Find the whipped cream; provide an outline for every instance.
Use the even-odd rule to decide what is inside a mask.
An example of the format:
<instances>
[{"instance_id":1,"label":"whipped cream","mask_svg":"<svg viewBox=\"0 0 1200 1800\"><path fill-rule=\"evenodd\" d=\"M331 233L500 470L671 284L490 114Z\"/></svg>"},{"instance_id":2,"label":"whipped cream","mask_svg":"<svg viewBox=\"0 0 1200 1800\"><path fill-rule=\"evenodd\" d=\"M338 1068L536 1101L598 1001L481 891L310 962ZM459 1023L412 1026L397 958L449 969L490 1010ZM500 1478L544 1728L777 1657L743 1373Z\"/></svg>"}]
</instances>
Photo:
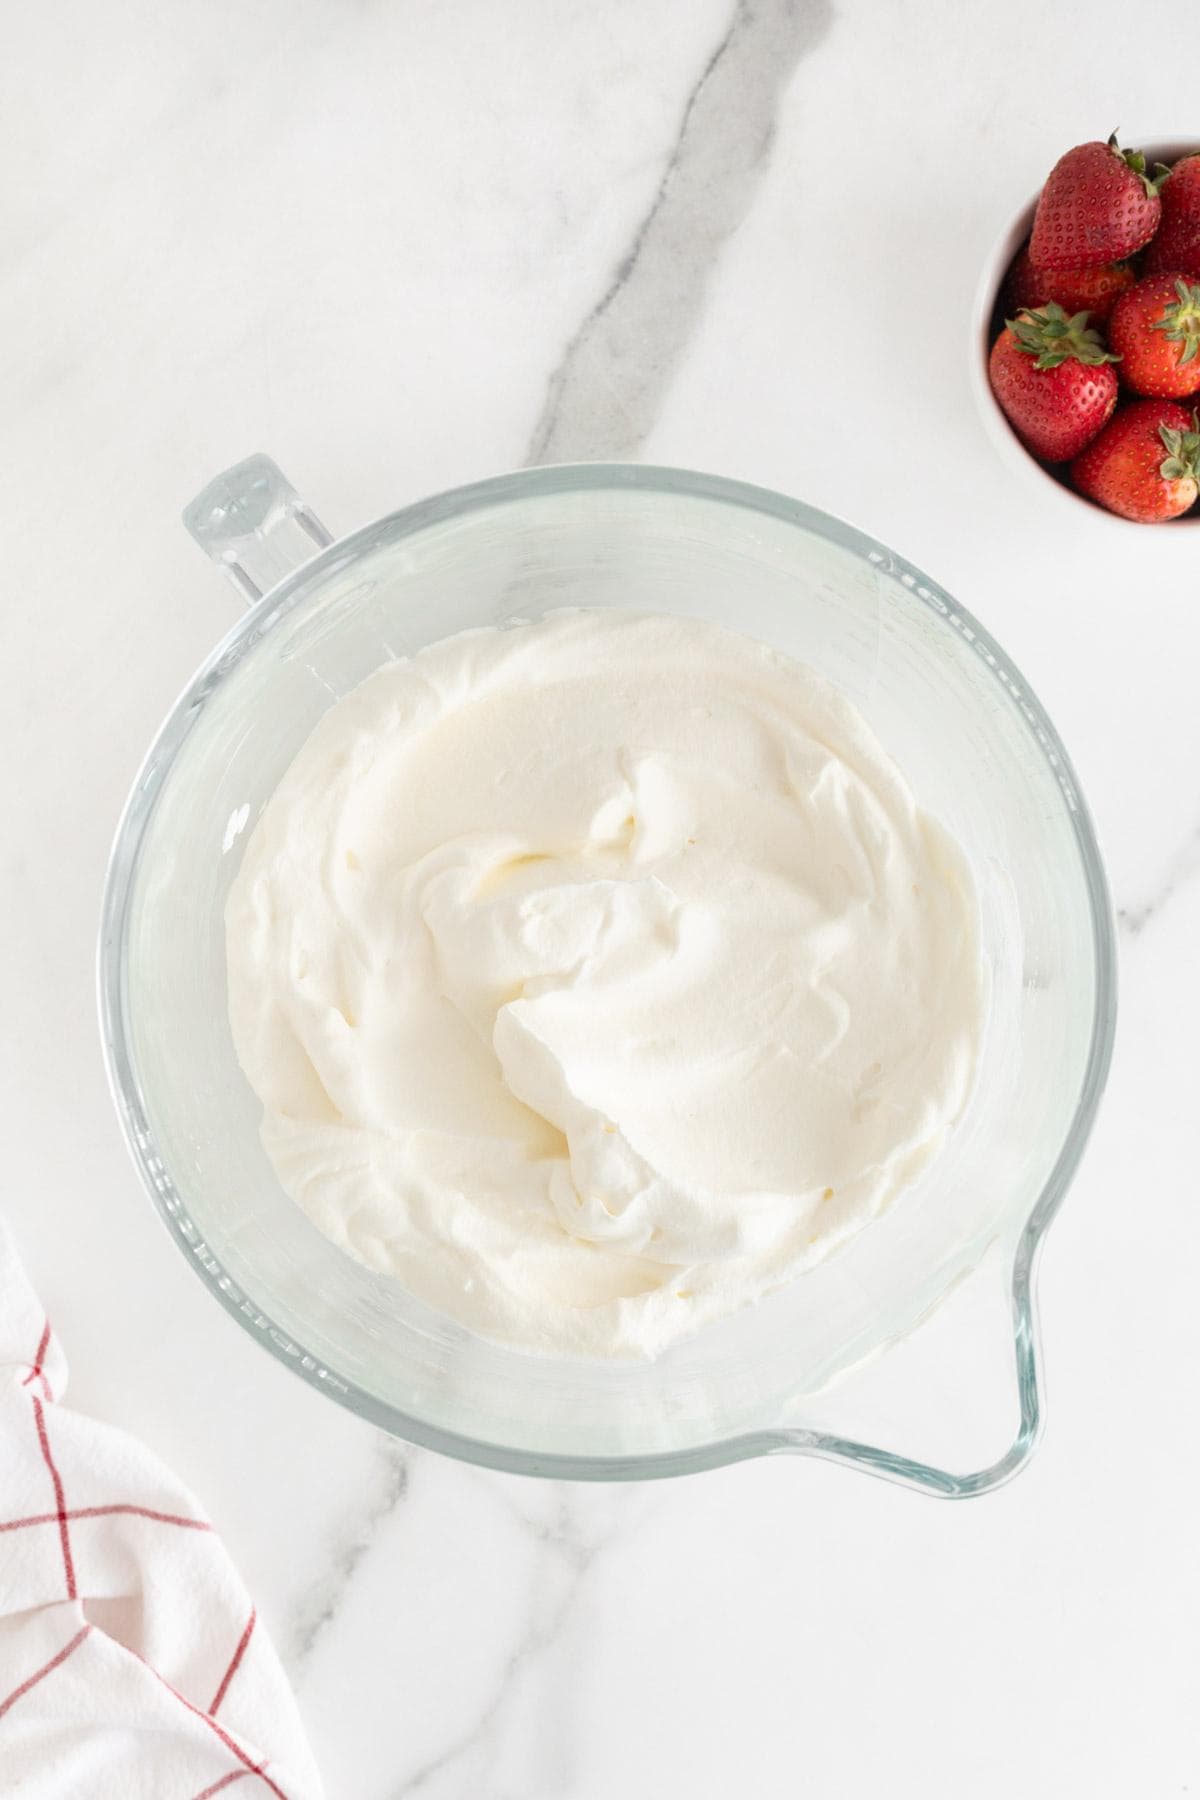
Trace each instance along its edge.
<instances>
[{"instance_id":1,"label":"whipped cream","mask_svg":"<svg viewBox=\"0 0 1200 1800\"><path fill-rule=\"evenodd\" d=\"M820 675L760 643L690 618L586 610L452 637L380 670L329 709L284 776L254 829L226 908L229 1017L240 1062L263 1107L262 1141L285 1189L333 1242L472 1330L515 1347L564 1354L646 1356L788 1281L874 1218L936 1153L968 1098L985 1009L973 882L957 844L924 812L856 709Z\"/></svg>"}]
</instances>

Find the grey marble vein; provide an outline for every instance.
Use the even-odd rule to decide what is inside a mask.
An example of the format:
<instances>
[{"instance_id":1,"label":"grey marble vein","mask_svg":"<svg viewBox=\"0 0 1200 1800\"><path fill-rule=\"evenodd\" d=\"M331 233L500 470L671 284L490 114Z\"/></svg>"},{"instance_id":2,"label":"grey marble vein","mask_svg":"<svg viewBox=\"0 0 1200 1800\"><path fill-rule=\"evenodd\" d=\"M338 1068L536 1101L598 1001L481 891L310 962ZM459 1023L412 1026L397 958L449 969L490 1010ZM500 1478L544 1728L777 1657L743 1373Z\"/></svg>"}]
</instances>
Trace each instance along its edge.
<instances>
[{"instance_id":1,"label":"grey marble vein","mask_svg":"<svg viewBox=\"0 0 1200 1800\"><path fill-rule=\"evenodd\" d=\"M537 1524L521 1513L514 1514L544 1548L535 1565L528 1615L514 1645L500 1669L490 1697L471 1723L440 1752L408 1774L396 1791L394 1800L413 1800L427 1793L441 1777L453 1774L465 1776L464 1765L483 1752L515 1686L536 1659L545 1655L559 1640L580 1599L582 1589L599 1556L623 1533L617 1525L590 1537L566 1489L560 1490L552 1521ZM461 1791L480 1792L473 1779ZM553 1597L546 1603L547 1590L553 1590Z\"/></svg>"},{"instance_id":2,"label":"grey marble vein","mask_svg":"<svg viewBox=\"0 0 1200 1800\"><path fill-rule=\"evenodd\" d=\"M1137 938L1145 929L1179 893L1200 875L1200 824L1189 835L1168 864L1161 879L1150 893L1137 904L1118 907L1117 916L1122 931L1131 937Z\"/></svg>"},{"instance_id":3,"label":"grey marble vein","mask_svg":"<svg viewBox=\"0 0 1200 1800\"><path fill-rule=\"evenodd\" d=\"M832 15L826 0L739 0L731 23L686 100L674 143L656 193L602 295L579 326L554 372L526 455L528 464L634 455L650 430L673 373L700 316L707 280L722 248L747 213L767 163L780 97L798 62L822 40Z\"/></svg>"},{"instance_id":4,"label":"grey marble vein","mask_svg":"<svg viewBox=\"0 0 1200 1800\"><path fill-rule=\"evenodd\" d=\"M287 1642L283 1648L283 1659L293 1680L297 1680L318 1642L336 1616L361 1561L371 1547L383 1522L393 1513L407 1491L413 1449L382 1437L375 1448L374 1469L356 1507L349 1510L345 1527L314 1582L299 1596Z\"/></svg>"}]
</instances>

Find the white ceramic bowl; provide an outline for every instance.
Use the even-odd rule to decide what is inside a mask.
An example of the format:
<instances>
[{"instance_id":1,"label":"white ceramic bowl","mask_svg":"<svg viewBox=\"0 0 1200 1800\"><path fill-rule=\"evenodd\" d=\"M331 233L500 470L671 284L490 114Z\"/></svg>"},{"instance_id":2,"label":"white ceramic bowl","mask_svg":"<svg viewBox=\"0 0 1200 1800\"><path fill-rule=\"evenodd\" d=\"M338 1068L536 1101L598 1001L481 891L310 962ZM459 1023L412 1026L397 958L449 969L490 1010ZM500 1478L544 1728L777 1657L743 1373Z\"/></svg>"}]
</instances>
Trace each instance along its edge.
<instances>
[{"instance_id":1,"label":"white ceramic bowl","mask_svg":"<svg viewBox=\"0 0 1200 1800\"><path fill-rule=\"evenodd\" d=\"M1014 257L1030 235L1038 197L1037 193L1018 210L998 236L984 264L972 309L969 345L970 382L986 431L1002 459L1044 490L1057 493L1076 516L1124 530L1145 530L1143 524L1119 518L1078 494L1051 469L1039 462L1022 444L993 396L988 373L988 358L995 336L996 312L1001 287ZM1181 158L1200 151L1200 141L1178 137L1165 140L1145 140L1121 133L1126 144L1144 151L1148 168L1159 162L1172 165ZM1177 524L1194 529L1200 528L1200 512L1194 511Z\"/></svg>"}]
</instances>

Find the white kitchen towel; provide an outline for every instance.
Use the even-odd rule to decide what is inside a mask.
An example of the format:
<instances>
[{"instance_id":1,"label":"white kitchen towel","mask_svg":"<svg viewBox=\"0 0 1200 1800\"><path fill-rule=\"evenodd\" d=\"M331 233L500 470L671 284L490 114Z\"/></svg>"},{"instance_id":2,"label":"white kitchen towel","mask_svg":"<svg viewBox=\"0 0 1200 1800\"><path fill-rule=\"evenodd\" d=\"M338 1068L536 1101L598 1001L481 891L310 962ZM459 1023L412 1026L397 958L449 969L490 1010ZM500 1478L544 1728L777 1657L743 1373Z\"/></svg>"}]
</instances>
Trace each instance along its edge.
<instances>
[{"instance_id":1,"label":"white kitchen towel","mask_svg":"<svg viewBox=\"0 0 1200 1800\"><path fill-rule=\"evenodd\" d=\"M236 1798L272 1795L277 1800L320 1800L321 1788L286 1678L228 1555L189 1491L145 1447L118 1430L70 1411L60 1404L68 1370L64 1356L0 1221L0 1795L29 1800L203 1800L236 1788Z\"/></svg>"}]
</instances>

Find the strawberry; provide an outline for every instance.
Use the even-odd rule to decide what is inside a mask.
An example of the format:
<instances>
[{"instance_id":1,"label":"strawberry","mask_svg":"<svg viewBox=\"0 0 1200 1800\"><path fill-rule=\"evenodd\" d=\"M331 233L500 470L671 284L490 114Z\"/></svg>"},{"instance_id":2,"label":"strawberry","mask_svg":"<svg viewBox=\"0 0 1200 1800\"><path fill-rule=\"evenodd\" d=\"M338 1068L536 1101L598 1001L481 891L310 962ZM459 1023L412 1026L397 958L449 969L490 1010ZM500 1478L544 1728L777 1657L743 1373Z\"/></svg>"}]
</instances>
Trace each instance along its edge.
<instances>
[{"instance_id":1,"label":"strawberry","mask_svg":"<svg viewBox=\"0 0 1200 1800\"><path fill-rule=\"evenodd\" d=\"M1106 264L1075 270L1044 270L1033 265L1027 245L1019 252L1010 269L1003 291L1002 302L1006 315L1040 306L1049 301L1055 302L1069 314L1087 310L1092 324L1099 326L1106 322L1118 297L1137 280L1132 267L1126 263Z\"/></svg>"},{"instance_id":2,"label":"strawberry","mask_svg":"<svg viewBox=\"0 0 1200 1800\"><path fill-rule=\"evenodd\" d=\"M1147 273L1178 272L1191 281L1200 281L1200 153L1179 160L1161 186L1161 224L1145 255L1144 268Z\"/></svg>"},{"instance_id":3,"label":"strawberry","mask_svg":"<svg viewBox=\"0 0 1200 1800\"><path fill-rule=\"evenodd\" d=\"M1107 144L1096 141L1075 147L1058 160L1044 186L1037 205L1029 250L1035 267L1050 270L1082 269L1115 262L1126 258L1149 241L1158 227L1161 210L1158 183L1166 174L1152 178L1145 173L1145 158L1138 152L1120 152L1114 135Z\"/></svg>"},{"instance_id":4,"label":"strawberry","mask_svg":"<svg viewBox=\"0 0 1200 1800\"><path fill-rule=\"evenodd\" d=\"M1071 465L1070 477L1077 490L1120 516L1140 522L1166 521L1189 511L1200 493L1200 419L1169 400L1140 400L1123 407L1094 441Z\"/></svg>"},{"instance_id":5,"label":"strawberry","mask_svg":"<svg viewBox=\"0 0 1200 1800\"><path fill-rule=\"evenodd\" d=\"M1035 455L1051 463L1076 457L1104 426L1116 404L1118 385L1112 362L1096 331L1088 328L1086 312L1068 317L1056 303L1049 303L1039 310L1023 312L1008 322L994 344L989 359L989 377L996 399L1019 437Z\"/></svg>"},{"instance_id":6,"label":"strawberry","mask_svg":"<svg viewBox=\"0 0 1200 1800\"><path fill-rule=\"evenodd\" d=\"M1111 317L1109 329L1110 342L1122 360L1121 376L1126 385L1140 395L1181 399L1200 391L1200 285L1192 285L1175 274L1156 274L1144 278L1118 300Z\"/></svg>"}]
</instances>

